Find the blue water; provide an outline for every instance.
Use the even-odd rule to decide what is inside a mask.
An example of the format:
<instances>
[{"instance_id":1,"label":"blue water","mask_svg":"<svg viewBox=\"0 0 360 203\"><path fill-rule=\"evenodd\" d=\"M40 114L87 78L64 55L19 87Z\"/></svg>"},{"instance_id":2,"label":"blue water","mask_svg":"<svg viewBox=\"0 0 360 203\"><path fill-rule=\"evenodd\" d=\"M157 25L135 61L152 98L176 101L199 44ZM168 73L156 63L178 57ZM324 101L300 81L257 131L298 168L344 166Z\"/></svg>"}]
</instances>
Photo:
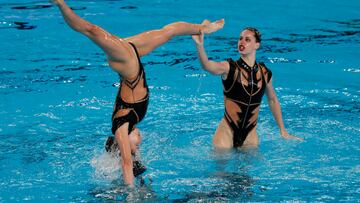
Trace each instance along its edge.
<instances>
[{"instance_id":1,"label":"blue water","mask_svg":"<svg viewBox=\"0 0 360 203\"><path fill-rule=\"evenodd\" d=\"M360 198L360 124L360 28L359 1L279 1L188 1L140 1L82 0L67 2L79 15L121 37L127 37L146 30L155 29L174 21L200 22L206 18L213 20L225 18L226 22L224 29L205 38L205 45L209 56L214 60L223 60L229 57L238 58L236 44L240 30L248 26L257 27L263 34L262 48L258 52L258 59L265 62L273 72L273 81L282 106L284 121L289 132L305 139L304 143L280 139L278 128L271 115L265 98L260 112L258 131L261 142L258 149L238 151L215 151L211 143L212 136L223 114L223 98L220 78L201 70L191 37L178 37L142 59L147 73L151 96L148 113L139 126L143 135L142 158L148 169L142 178L144 183L137 179L135 188L129 189L123 185L120 170L116 160L106 155L103 148L105 140L110 133L110 118L119 80L117 75L109 69L103 52L86 38L68 28L57 10L46 1L18 1L0 0L0 29L1 34L0 75L0 202L30 201L35 202L106 202L111 201L186 202L287 201L358 202Z\"/></svg>"}]
</instances>

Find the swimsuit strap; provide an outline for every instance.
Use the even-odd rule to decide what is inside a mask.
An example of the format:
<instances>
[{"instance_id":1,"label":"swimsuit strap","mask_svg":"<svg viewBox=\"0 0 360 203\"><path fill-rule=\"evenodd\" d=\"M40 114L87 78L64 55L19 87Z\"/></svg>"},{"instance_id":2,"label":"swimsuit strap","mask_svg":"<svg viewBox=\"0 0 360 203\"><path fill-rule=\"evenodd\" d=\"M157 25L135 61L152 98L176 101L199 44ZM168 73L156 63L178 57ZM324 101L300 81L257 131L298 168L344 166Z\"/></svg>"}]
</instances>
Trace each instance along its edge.
<instances>
[{"instance_id":1,"label":"swimsuit strap","mask_svg":"<svg viewBox=\"0 0 360 203\"><path fill-rule=\"evenodd\" d=\"M139 64L141 64L140 57L136 47L132 42L129 42L129 43L133 48L135 51Z\"/></svg>"},{"instance_id":2,"label":"swimsuit strap","mask_svg":"<svg viewBox=\"0 0 360 203\"><path fill-rule=\"evenodd\" d=\"M267 85L267 81L265 77L264 70L265 69L267 69L262 65L264 65L261 61L258 65L259 68L261 73L263 83L264 83L266 87Z\"/></svg>"}]
</instances>

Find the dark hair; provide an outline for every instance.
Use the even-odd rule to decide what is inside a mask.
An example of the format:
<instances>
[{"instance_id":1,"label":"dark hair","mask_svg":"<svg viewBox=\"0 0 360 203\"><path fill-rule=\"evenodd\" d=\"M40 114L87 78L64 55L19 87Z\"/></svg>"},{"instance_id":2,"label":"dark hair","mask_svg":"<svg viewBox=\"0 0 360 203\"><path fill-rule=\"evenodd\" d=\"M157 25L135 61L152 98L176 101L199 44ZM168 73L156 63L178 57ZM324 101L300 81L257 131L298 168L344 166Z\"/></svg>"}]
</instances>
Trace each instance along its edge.
<instances>
[{"instance_id":1,"label":"dark hair","mask_svg":"<svg viewBox=\"0 0 360 203\"><path fill-rule=\"evenodd\" d=\"M256 28L250 27L248 27L243 30L248 30L254 33L254 36L256 40L256 42L260 43L261 41L261 34Z\"/></svg>"}]
</instances>

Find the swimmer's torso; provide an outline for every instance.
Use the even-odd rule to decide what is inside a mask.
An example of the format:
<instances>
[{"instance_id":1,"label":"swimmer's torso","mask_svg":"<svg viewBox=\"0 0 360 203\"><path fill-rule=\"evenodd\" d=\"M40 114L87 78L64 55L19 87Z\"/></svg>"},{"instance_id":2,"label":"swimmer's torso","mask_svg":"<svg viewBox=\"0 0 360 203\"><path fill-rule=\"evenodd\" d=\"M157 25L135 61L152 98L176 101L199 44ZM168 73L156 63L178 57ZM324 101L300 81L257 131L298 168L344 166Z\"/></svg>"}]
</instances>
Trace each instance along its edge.
<instances>
[{"instance_id":1,"label":"swimmer's torso","mask_svg":"<svg viewBox=\"0 0 360 203\"><path fill-rule=\"evenodd\" d=\"M112 128L112 133L115 134L115 131L122 125L129 122L128 133L130 134L136 124L140 122L145 116L147 110L149 99L149 91L148 86L146 80L145 72L137 51L135 45L131 44L136 53L138 61L138 72L135 78L125 78L120 75L121 79L119 90L117 95L113 113L112 118L113 123Z\"/></svg>"},{"instance_id":2,"label":"swimmer's torso","mask_svg":"<svg viewBox=\"0 0 360 203\"><path fill-rule=\"evenodd\" d=\"M224 91L224 100L225 110L223 124L226 120L226 124L229 126L233 136L233 146L238 147L243 145L248 136L248 138L257 142L256 128L260 105L261 101L266 89L266 84L270 81L272 74L270 70L266 68L264 64L259 64L255 63L254 67L250 68L242 59L235 61L229 58L229 72L226 79L222 79Z\"/></svg>"}]
</instances>

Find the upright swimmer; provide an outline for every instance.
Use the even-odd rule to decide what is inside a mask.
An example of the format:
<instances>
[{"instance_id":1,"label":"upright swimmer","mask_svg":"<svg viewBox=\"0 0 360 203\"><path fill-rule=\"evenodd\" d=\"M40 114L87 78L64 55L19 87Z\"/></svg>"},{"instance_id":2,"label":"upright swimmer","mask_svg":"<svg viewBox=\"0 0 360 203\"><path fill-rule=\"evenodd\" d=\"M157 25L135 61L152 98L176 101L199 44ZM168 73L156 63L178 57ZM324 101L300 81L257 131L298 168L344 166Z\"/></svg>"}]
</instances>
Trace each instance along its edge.
<instances>
[{"instance_id":1,"label":"upright swimmer","mask_svg":"<svg viewBox=\"0 0 360 203\"><path fill-rule=\"evenodd\" d=\"M280 133L283 138L300 140L302 139L288 134L284 126L280 105L272 84L272 71L266 67L264 63L260 63L256 62L256 50L260 47L261 35L256 28L246 28L241 33L237 44L240 55L239 59L235 61L229 58L227 61L217 62L208 60L203 44L204 40L204 34L196 35L193 36L196 46L201 64L203 68L213 74L222 76L225 111L224 116L219 125L213 138L213 143L215 147L222 148L227 148L247 146L257 146L259 141L256 129L260 105L263 95L266 93L271 111L280 129Z\"/></svg>"},{"instance_id":2,"label":"upright swimmer","mask_svg":"<svg viewBox=\"0 0 360 203\"><path fill-rule=\"evenodd\" d=\"M116 99L112 119L112 132L115 136L114 142L116 142L122 158L121 163L125 184L130 185L134 185L134 175L132 154L136 153L137 149L131 146L140 146L141 138L139 133L134 132L135 125L141 121L145 116L149 100L149 91L146 82L145 72L140 60L140 57L148 54L153 50L176 36L189 35L197 35L201 33L209 34L222 28L224 23L223 19L206 25L200 24L192 24L184 22L177 22L169 24L158 30L149 31L133 36L126 38L121 38L109 33L101 28L86 21L74 13L66 4L63 0L51 0L60 10L67 24L76 31L81 33L89 38L103 50L107 56L108 62L111 68L118 73L121 79L120 87Z\"/></svg>"}]
</instances>

